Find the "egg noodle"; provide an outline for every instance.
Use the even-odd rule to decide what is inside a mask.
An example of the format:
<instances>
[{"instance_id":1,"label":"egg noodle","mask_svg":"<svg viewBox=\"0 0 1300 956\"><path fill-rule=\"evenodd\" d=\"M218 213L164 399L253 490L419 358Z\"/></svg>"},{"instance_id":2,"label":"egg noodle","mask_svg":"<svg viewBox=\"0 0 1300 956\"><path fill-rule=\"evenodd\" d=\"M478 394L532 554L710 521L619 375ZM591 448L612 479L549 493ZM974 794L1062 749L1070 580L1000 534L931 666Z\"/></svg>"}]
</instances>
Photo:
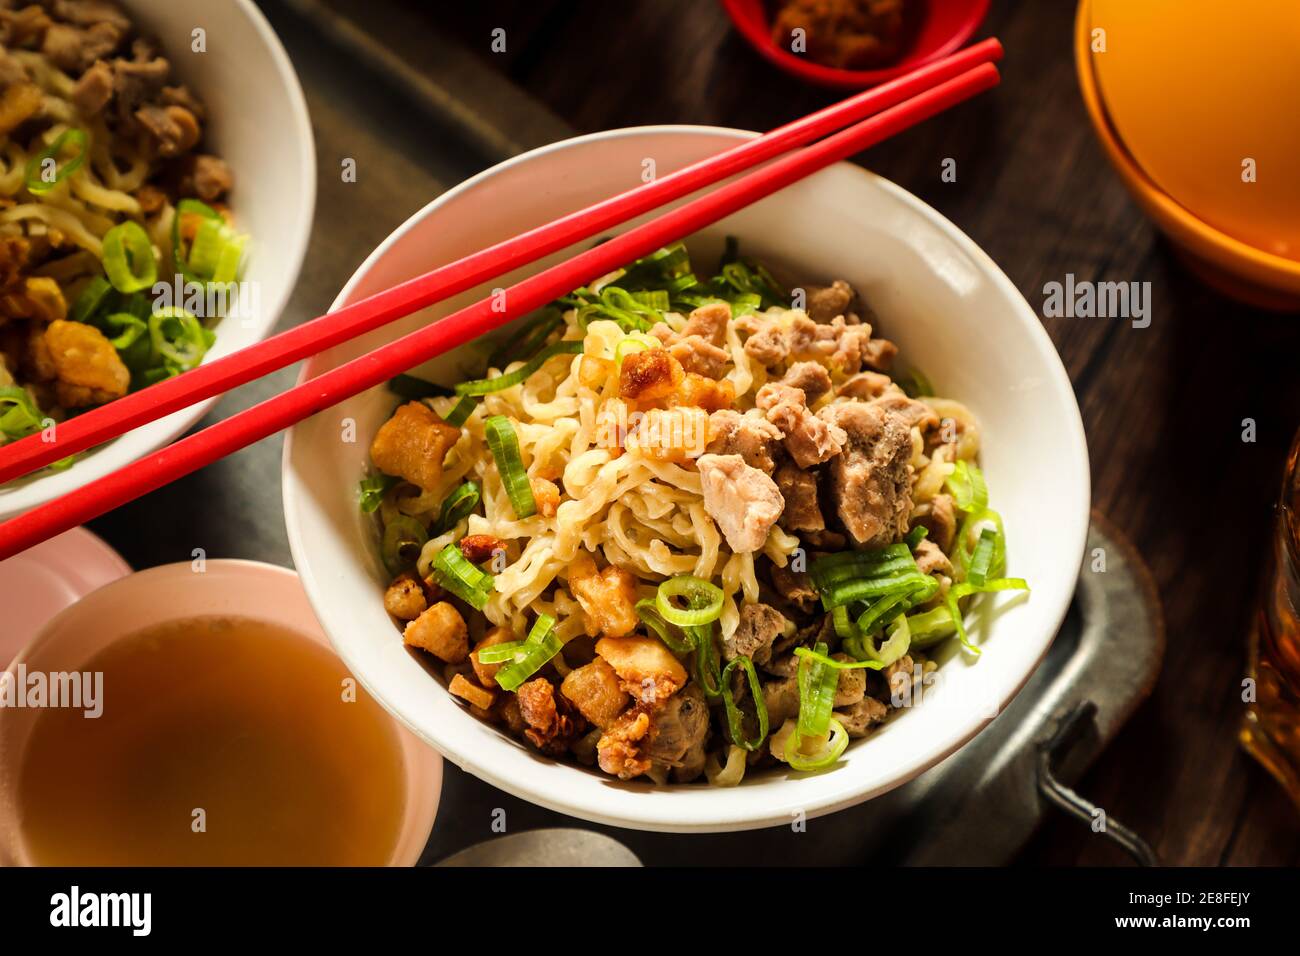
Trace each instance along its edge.
<instances>
[{"instance_id":1,"label":"egg noodle","mask_svg":"<svg viewBox=\"0 0 1300 956\"><path fill-rule=\"evenodd\" d=\"M714 278L699 280L679 242L564 297L512 333L488 361L487 376L447 388L404 375L390 385L407 400L377 432L369 450L378 472L361 481L361 509L380 513L382 559L390 577L383 605L402 624L404 642L442 661L449 690L475 712L553 757L566 754L620 778L735 785L751 766L785 763L794 771L822 770L899 706L903 685L935 666L923 653L953 637L969 655L981 653L966 633L962 603L979 593L1028 589L1021 579L1005 578L1006 537L978 465L978 420L962 402L933 396L924 376L890 378L896 345L875 336L847 283L788 294L762 265L728 250ZM498 358L501 348L521 352L519 360Z\"/></svg>"}]
</instances>

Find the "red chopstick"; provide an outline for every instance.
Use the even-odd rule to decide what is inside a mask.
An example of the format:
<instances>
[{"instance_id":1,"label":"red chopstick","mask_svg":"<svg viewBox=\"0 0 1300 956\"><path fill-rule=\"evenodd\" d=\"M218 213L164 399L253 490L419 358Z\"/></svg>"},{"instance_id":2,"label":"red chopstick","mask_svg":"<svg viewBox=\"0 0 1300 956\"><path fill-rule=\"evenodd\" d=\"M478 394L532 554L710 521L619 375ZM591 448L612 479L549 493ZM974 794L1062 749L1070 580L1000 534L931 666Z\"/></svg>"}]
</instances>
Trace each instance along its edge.
<instances>
[{"instance_id":1,"label":"red chopstick","mask_svg":"<svg viewBox=\"0 0 1300 956\"><path fill-rule=\"evenodd\" d=\"M141 425L225 392L431 305L620 224L896 104L984 62L1001 59L1002 44L991 38L889 83L857 95L659 179L553 221L187 372L89 411L55 427L52 442L39 433L0 448L0 484L121 435Z\"/></svg>"},{"instance_id":2,"label":"red chopstick","mask_svg":"<svg viewBox=\"0 0 1300 956\"><path fill-rule=\"evenodd\" d=\"M809 146L777 159L766 166L505 289L505 312L495 311L501 300L493 295L177 442L99 480L0 524L0 560L123 504L376 385L533 310L623 264L687 236L831 164L848 157L999 83L998 69L987 62Z\"/></svg>"}]
</instances>

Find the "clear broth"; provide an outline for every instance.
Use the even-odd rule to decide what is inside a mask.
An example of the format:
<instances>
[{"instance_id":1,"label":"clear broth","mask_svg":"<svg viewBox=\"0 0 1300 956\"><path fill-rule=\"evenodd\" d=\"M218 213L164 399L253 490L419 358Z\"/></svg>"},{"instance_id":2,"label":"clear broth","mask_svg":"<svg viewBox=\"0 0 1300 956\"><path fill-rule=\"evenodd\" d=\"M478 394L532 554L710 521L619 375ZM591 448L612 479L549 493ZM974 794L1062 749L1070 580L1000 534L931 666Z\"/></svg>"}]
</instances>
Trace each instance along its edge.
<instances>
[{"instance_id":1,"label":"clear broth","mask_svg":"<svg viewBox=\"0 0 1300 956\"><path fill-rule=\"evenodd\" d=\"M117 640L80 670L103 673L103 715L87 720L80 709L48 709L38 715L23 758L18 785L18 806L26 850L37 865L379 865L387 862L399 835L404 809L405 777L400 741L390 717L356 685L345 701L346 669L328 649L287 629L250 619L201 617L164 624Z\"/></svg>"}]
</instances>

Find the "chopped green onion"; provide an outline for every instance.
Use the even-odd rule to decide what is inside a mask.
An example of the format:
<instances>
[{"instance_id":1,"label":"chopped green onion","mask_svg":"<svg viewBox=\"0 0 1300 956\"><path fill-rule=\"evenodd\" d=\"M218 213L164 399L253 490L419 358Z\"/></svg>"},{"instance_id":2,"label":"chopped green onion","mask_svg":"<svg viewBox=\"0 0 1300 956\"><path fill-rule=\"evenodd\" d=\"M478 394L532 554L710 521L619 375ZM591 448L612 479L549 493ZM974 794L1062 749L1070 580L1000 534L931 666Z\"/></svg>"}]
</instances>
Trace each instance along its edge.
<instances>
[{"instance_id":1,"label":"chopped green onion","mask_svg":"<svg viewBox=\"0 0 1300 956\"><path fill-rule=\"evenodd\" d=\"M909 375L900 379L898 383L908 397L915 399L922 397L932 396L936 394L933 385L925 374L919 369L913 369Z\"/></svg>"},{"instance_id":2,"label":"chopped green onion","mask_svg":"<svg viewBox=\"0 0 1300 956\"><path fill-rule=\"evenodd\" d=\"M101 276L95 276L84 287L74 303L69 316L72 321L89 324L93 324L93 320L107 301L114 288L107 279Z\"/></svg>"},{"instance_id":3,"label":"chopped green onion","mask_svg":"<svg viewBox=\"0 0 1300 956\"><path fill-rule=\"evenodd\" d=\"M523 657L501 667L494 677L499 686L508 691L514 691L560 652L564 643L554 634L556 623L555 617L542 613L537 619L524 643Z\"/></svg>"},{"instance_id":4,"label":"chopped green onion","mask_svg":"<svg viewBox=\"0 0 1300 956\"><path fill-rule=\"evenodd\" d=\"M680 627L694 627L711 623L720 617L724 601L724 594L720 589L708 582L694 576L682 574L669 579L660 584L656 594L656 605L661 616L667 621ZM674 597L684 599L688 606L684 609L673 604Z\"/></svg>"},{"instance_id":5,"label":"chopped green onion","mask_svg":"<svg viewBox=\"0 0 1300 956\"><path fill-rule=\"evenodd\" d=\"M910 648L911 638L908 619L900 614L888 632L888 639L877 648L873 637L864 632L860 638L845 641L845 650L860 660L872 661L884 666L892 664L904 656Z\"/></svg>"},{"instance_id":6,"label":"chopped green onion","mask_svg":"<svg viewBox=\"0 0 1300 956\"><path fill-rule=\"evenodd\" d=\"M494 586L494 578L469 561L455 544L449 544L439 551L432 563L432 569L435 579L440 585L478 610L483 609Z\"/></svg>"},{"instance_id":7,"label":"chopped green onion","mask_svg":"<svg viewBox=\"0 0 1300 956\"><path fill-rule=\"evenodd\" d=\"M382 540L381 555L385 565L390 573L397 574L414 566L419 556L421 549L428 538L426 530L422 524L413 518L403 515L396 515L386 523Z\"/></svg>"},{"instance_id":8,"label":"chopped green onion","mask_svg":"<svg viewBox=\"0 0 1300 956\"><path fill-rule=\"evenodd\" d=\"M220 218L207 218L199 225L191 245L188 266L196 275L209 276L214 283L229 283L236 279L245 239L237 235Z\"/></svg>"},{"instance_id":9,"label":"chopped green onion","mask_svg":"<svg viewBox=\"0 0 1300 956\"><path fill-rule=\"evenodd\" d=\"M7 441L14 441L40 431L44 418L39 408L28 391L20 385L0 386L0 435Z\"/></svg>"},{"instance_id":10,"label":"chopped green onion","mask_svg":"<svg viewBox=\"0 0 1300 956\"><path fill-rule=\"evenodd\" d=\"M826 610L858 601L868 601L899 593L906 594L933 587L933 579L919 570L905 541L873 551L840 553L817 558L809 568Z\"/></svg>"},{"instance_id":11,"label":"chopped green onion","mask_svg":"<svg viewBox=\"0 0 1300 956\"><path fill-rule=\"evenodd\" d=\"M753 752L760 747L768 735L769 721L761 686L751 659L745 656L738 656L727 664L722 673L723 693L722 695L730 738L733 743L747 751ZM734 699L730 689L731 674L739 666L745 673L750 695L754 702L757 733L753 738L746 738L744 731L744 716Z\"/></svg>"},{"instance_id":12,"label":"chopped green onion","mask_svg":"<svg viewBox=\"0 0 1300 956\"><path fill-rule=\"evenodd\" d=\"M635 610L639 618L670 650L679 655L686 655L696 650L696 642L680 633L674 626L665 621L659 613L655 599L643 598L636 603Z\"/></svg>"},{"instance_id":13,"label":"chopped green onion","mask_svg":"<svg viewBox=\"0 0 1300 956\"><path fill-rule=\"evenodd\" d=\"M443 534L450 530L471 514L478 505L481 497L480 488L476 482L466 481L455 488L441 504L438 518L435 523L435 534Z\"/></svg>"},{"instance_id":14,"label":"chopped green onion","mask_svg":"<svg viewBox=\"0 0 1300 956\"><path fill-rule=\"evenodd\" d=\"M542 310L537 316L524 324L520 334L509 334L502 343L488 358L487 363L488 368L503 368L517 357L530 355L543 345L547 338L564 323L563 312L559 307L552 305Z\"/></svg>"},{"instance_id":15,"label":"chopped green onion","mask_svg":"<svg viewBox=\"0 0 1300 956\"><path fill-rule=\"evenodd\" d=\"M388 389L407 401L418 401L429 398L451 396L452 390L444 386L438 385L408 374L401 374L389 380L387 384Z\"/></svg>"},{"instance_id":16,"label":"chopped green onion","mask_svg":"<svg viewBox=\"0 0 1300 956\"><path fill-rule=\"evenodd\" d=\"M963 512L972 513L984 511L988 505L988 490L982 471L976 466L964 460L960 460L954 465L954 470L945 481L945 486L953 496L956 507Z\"/></svg>"},{"instance_id":17,"label":"chopped green onion","mask_svg":"<svg viewBox=\"0 0 1300 956\"><path fill-rule=\"evenodd\" d=\"M714 631L712 623L684 628L685 632L689 635L695 646L694 671L695 679L709 700L715 700L727 690L722 679L718 652L714 639Z\"/></svg>"},{"instance_id":18,"label":"chopped green onion","mask_svg":"<svg viewBox=\"0 0 1300 956\"><path fill-rule=\"evenodd\" d=\"M186 281L204 284L210 282L227 284L236 280L240 261L247 238L235 232L217 210L196 199L182 199L177 205L172 224L172 251L174 264ZM187 215L197 215L203 220L196 230L187 256L181 237L181 222Z\"/></svg>"},{"instance_id":19,"label":"chopped green onion","mask_svg":"<svg viewBox=\"0 0 1300 956\"><path fill-rule=\"evenodd\" d=\"M360 480L358 491L360 510L364 513L373 513L379 506L388 490L396 484L398 479L392 476L377 473Z\"/></svg>"},{"instance_id":20,"label":"chopped green onion","mask_svg":"<svg viewBox=\"0 0 1300 956\"><path fill-rule=\"evenodd\" d=\"M912 647L921 650L937 644L956 633L956 628L951 611L946 604L906 617Z\"/></svg>"},{"instance_id":21,"label":"chopped green onion","mask_svg":"<svg viewBox=\"0 0 1300 956\"><path fill-rule=\"evenodd\" d=\"M977 587L983 585L988 574L994 557L998 533L994 528L985 527L981 531L979 540L975 548L966 572L966 580Z\"/></svg>"},{"instance_id":22,"label":"chopped green onion","mask_svg":"<svg viewBox=\"0 0 1300 956\"><path fill-rule=\"evenodd\" d=\"M826 732L833 707L833 700L838 687L839 672L829 664L827 644L819 642L815 645L813 654L801 655L797 667L797 681L800 699L798 719L798 732L803 735L818 736ZM806 648L796 648L796 653Z\"/></svg>"},{"instance_id":23,"label":"chopped green onion","mask_svg":"<svg viewBox=\"0 0 1300 956\"><path fill-rule=\"evenodd\" d=\"M106 316L103 321L106 331L117 332L108 340L118 352L125 352L143 338L148 331L147 323L133 314L124 312L117 312Z\"/></svg>"},{"instance_id":24,"label":"chopped green onion","mask_svg":"<svg viewBox=\"0 0 1300 956\"><path fill-rule=\"evenodd\" d=\"M525 641L516 640L489 646L475 652L480 663L485 664L501 663L522 658L525 648Z\"/></svg>"},{"instance_id":25,"label":"chopped green onion","mask_svg":"<svg viewBox=\"0 0 1300 956\"><path fill-rule=\"evenodd\" d=\"M516 515L516 519L524 519L536 513L536 505L529 480L522 461L517 435L511 422L506 416L496 415L485 420L486 439L489 449L495 460L501 479Z\"/></svg>"},{"instance_id":26,"label":"chopped green onion","mask_svg":"<svg viewBox=\"0 0 1300 956\"><path fill-rule=\"evenodd\" d=\"M68 178L80 168L87 156L87 136L84 130L77 128L69 128L64 131L48 146L32 157L27 164L25 174L25 184L28 191L35 195L40 195L50 192L56 184ZM77 147L77 154L59 166L58 157L69 143ZM54 161L54 170L52 178L48 177L46 162Z\"/></svg>"},{"instance_id":27,"label":"chopped green onion","mask_svg":"<svg viewBox=\"0 0 1300 956\"><path fill-rule=\"evenodd\" d=\"M847 732L839 721L832 717L828 721L827 732L830 736L816 755L804 755L801 750L802 739L797 726L786 741L784 749L786 761L794 770L806 772L824 769L834 764L844 752L847 747L849 738Z\"/></svg>"},{"instance_id":28,"label":"chopped green onion","mask_svg":"<svg viewBox=\"0 0 1300 956\"><path fill-rule=\"evenodd\" d=\"M162 358L164 366L170 371L185 371L197 366L210 346L212 340L209 334L194 315L182 308L168 307L153 312L148 319L148 328L153 352Z\"/></svg>"},{"instance_id":29,"label":"chopped green onion","mask_svg":"<svg viewBox=\"0 0 1300 956\"><path fill-rule=\"evenodd\" d=\"M477 407L478 403L475 398L468 396L462 396L444 418L445 423L454 427L462 427Z\"/></svg>"},{"instance_id":30,"label":"chopped green onion","mask_svg":"<svg viewBox=\"0 0 1300 956\"><path fill-rule=\"evenodd\" d=\"M110 229L103 238L102 247L103 265L108 278L114 288L123 293L131 293L152 287L157 280L157 263L149 237L138 223L128 220Z\"/></svg>"},{"instance_id":31,"label":"chopped green onion","mask_svg":"<svg viewBox=\"0 0 1300 956\"><path fill-rule=\"evenodd\" d=\"M455 386L454 390L457 395L482 395L508 388L521 383L541 368L546 361L557 355L566 354L570 355L582 353L584 343L580 340L569 340L555 343L543 349L517 369L493 378L475 380L461 383Z\"/></svg>"}]
</instances>

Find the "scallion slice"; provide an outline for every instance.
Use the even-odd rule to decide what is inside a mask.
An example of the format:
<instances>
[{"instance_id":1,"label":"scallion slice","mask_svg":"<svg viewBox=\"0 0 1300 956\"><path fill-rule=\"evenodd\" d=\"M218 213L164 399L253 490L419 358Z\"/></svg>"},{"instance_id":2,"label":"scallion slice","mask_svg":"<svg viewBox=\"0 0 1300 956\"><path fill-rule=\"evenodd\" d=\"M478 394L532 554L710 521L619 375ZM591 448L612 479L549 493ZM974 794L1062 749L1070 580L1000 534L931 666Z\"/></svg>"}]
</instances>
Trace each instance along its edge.
<instances>
[{"instance_id":1,"label":"scallion slice","mask_svg":"<svg viewBox=\"0 0 1300 956\"><path fill-rule=\"evenodd\" d=\"M364 513L373 513L379 506L388 490L396 484L398 479L392 476L376 473L361 480L358 487L359 509Z\"/></svg>"},{"instance_id":2,"label":"scallion slice","mask_svg":"<svg viewBox=\"0 0 1300 956\"><path fill-rule=\"evenodd\" d=\"M421 523L415 519L404 515L398 515L386 522L382 541L381 554L386 568L393 574L397 574L414 566L419 556L421 548L428 539L427 531Z\"/></svg>"},{"instance_id":3,"label":"scallion slice","mask_svg":"<svg viewBox=\"0 0 1300 956\"><path fill-rule=\"evenodd\" d=\"M478 403L476 399L470 396L462 396L444 418L445 423L454 427L462 427L474 411Z\"/></svg>"},{"instance_id":4,"label":"scallion slice","mask_svg":"<svg viewBox=\"0 0 1300 956\"><path fill-rule=\"evenodd\" d=\"M102 243L102 258L105 271L112 286L120 292L128 294L152 287L157 280L157 263L149 237L138 223L128 220L112 228L104 235Z\"/></svg>"},{"instance_id":5,"label":"scallion slice","mask_svg":"<svg viewBox=\"0 0 1300 956\"><path fill-rule=\"evenodd\" d=\"M105 332L114 333L108 340L119 353L127 352L148 333L148 326L145 321L130 313L124 312L116 312L104 317L102 321Z\"/></svg>"},{"instance_id":6,"label":"scallion slice","mask_svg":"<svg viewBox=\"0 0 1300 956\"><path fill-rule=\"evenodd\" d=\"M89 324L93 324L96 317L108 301L109 297L113 291L113 287L107 279L101 276L94 276L85 286L73 304L69 317L73 321Z\"/></svg>"},{"instance_id":7,"label":"scallion slice","mask_svg":"<svg viewBox=\"0 0 1300 956\"><path fill-rule=\"evenodd\" d=\"M680 627L694 627L712 623L720 616L724 600L723 591L710 583L691 575L678 575L661 583L656 593L656 606L661 616L667 621ZM688 605L684 608L673 604L674 599L683 599Z\"/></svg>"},{"instance_id":8,"label":"scallion slice","mask_svg":"<svg viewBox=\"0 0 1300 956\"><path fill-rule=\"evenodd\" d=\"M796 653L800 658L797 667L797 678L800 700L798 719L798 732L803 735L820 736L826 732L832 709L839 676L827 654L829 645L818 642L810 654L797 654L802 648L796 648Z\"/></svg>"},{"instance_id":9,"label":"scallion slice","mask_svg":"<svg viewBox=\"0 0 1300 956\"><path fill-rule=\"evenodd\" d=\"M664 620L658 610L656 600L649 598L643 598L636 603L635 610L640 620L674 653L683 656L692 653L696 648L695 642L682 634L678 629Z\"/></svg>"},{"instance_id":10,"label":"scallion slice","mask_svg":"<svg viewBox=\"0 0 1300 956\"><path fill-rule=\"evenodd\" d=\"M207 331L194 315L182 308L169 307L155 310L150 316L147 324L154 353L162 358L164 366L170 371L181 372L197 366L210 346L211 339Z\"/></svg>"},{"instance_id":11,"label":"scallion slice","mask_svg":"<svg viewBox=\"0 0 1300 956\"><path fill-rule=\"evenodd\" d=\"M476 482L466 481L455 488L441 504L438 518L435 524L435 534L446 533L471 514L478 505L481 497L480 488Z\"/></svg>"},{"instance_id":12,"label":"scallion slice","mask_svg":"<svg viewBox=\"0 0 1300 956\"><path fill-rule=\"evenodd\" d=\"M0 436L6 441L14 441L40 431L42 426L43 415L30 394L24 387L14 385L0 387Z\"/></svg>"},{"instance_id":13,"label":"scallion slice","mask_svg":"<svg viewBox=\"0 0 1300 956\"><path fill-rule=\"evenodd\" d=\"M983 585L989 573L994 557L998 532L992 528L985 527L981 530L980 537L975 547L969 564L966 571L966 579L969 583L978 587Z\"/></svg>"},{"instance_id":14,"label":"scallion slice","mask_svg":"<svg viewBox=\"0 0 1300 956\"><path fill-rule=\"evenodd\" d=\"M48 146L30 159L25 169L25 184L28 191L38 196L49 192L59 183L71 176L84 162L87 152L87 136L84 130L77 128L69 128L64 131ZM59 165L59 156L69 143L78 149L76 155ZM52 178L46 178L46 163L52 160L55 164Z\"/></svg>"},{"instance_id":15,"label":"scallion slice","mask_svg":"<svg viewBox=\"0 0 1300 956\"><path fill-rule=\"evenodd\" d=\"M485 420L486 440L517 519L524 519L536 513L536 505L529 480L523 464L516 432L512 423L506 416L496 415Z\"/></svg>"},{"instance_id":16,"label":"scallion slice","mask_svg":"<svg viewBox=\"0 0 1300 956\"><path fill-rule=\"evenodd\" d=\"M847 732L839 721L832 717L828 721L827 730L829 737L819 752L813 755L804 755L801 750L802 740L800 732L797 727L787 740L784 747L786 761L792 769L805 772L821 770L831 766L841 757L847 747L849 739Z\"/></svg>"},{"instance_id":17,"label":"scallion slice","mask_svg":"<svg viewBox=\"0 0 1300 956\"><path fill-rule=\"evenodd\" d=\"M435 557L431 566L435 579L440 585L478 610L483 609L494 586L494 577L472 563L465 557L456 544L447 544Z\"/></svg>"},{"instance_id":18,"label":"scallion slice","mask_svg":"<svg viewBox=\"0 0 1300 956\"><path fill-rule=\"evenodd\" d=\"M883 667L892 664L904 656L910 648L911 638L907 617L899 615L889 628L887 639L877 649L873 636L864 632L860 638L847 640L844 645L846 650L859 660L875 662Z\"/></svg>"},{"instance_id":19,"label":"scallion slice","mask_svg":"<svg viewBox=\"0 0 1300 956\"><path fill-rule=\"evenodd\" d=\"M724 692L722 696L731 742L751 753L761 747L769 732L769 720L761 686L751 659L745 656L738 656L728 663L722 672L722 681ZM754 702L755 710L754 722L757 726L756 736L746 737L744 727L744 715L733 698L730 688L732 672L738 667L744 670L750 695Z\"/></svg>"},{"instance_id":20,"label":"scallion slice","mask_svg":"<svg viewBox=\"0 0 1300 956\"><path fill-rule=\"evenodd\" d=\"M211 282L229 283L237 280L240 262L247 237L236 233L217 210L196 199L182 199L177 205L171 232L173 263L186 281L202 284ZM181 222L188 216L197 216L201 218L187 255L181 237Z\"/></svg>"},{"instance_id":21,"label":"scallion slice","mask_svg":"<svg viewBox=\"0 0 1300 956\"><path fill-rule=\"evenodd\" d=\"M459 395L482 395L505 389L521 383L541 368L546 361L557 355L568 354L582 354L584 343L580 340L569 340L555 343L543 349L517 369L493 378L468 381L456 385L453 390Z\"/></svg>"},{"instance_id":22,"label":"scallion slice","mask_svg":"<svg viewBox=\"0 0 1300 956\"><path fill-rule=\"evenodd\" d=\"M945 486L953 496L956 507L964 512L971 513L984 511L988 506L988 488L981 470L969 462L962 460L956 463L953 471L945 481Z\"/></svg>"},{"instance_id":23,"label":"scallion slice","mask_svg":"<svg viewBox=\"0 0 1300 956\"><path fill-rule=\"evenodd\" d=\"M521 659L525 649L525 642L517 640L489 646L475 652L480 663L487 664L502 663Z\"/></svg>"},{"instance_id":24,"label":"scallion slice","mask_svg":"<svg viewBox=\"0 0 1300 956\"><path fill-rule=\"evenodd\" d=\"M540 614L523 644L522 657L516 656L513 661L502 666L494 676L499 686L508 691L514 691L562 650L563 642L555 635L556 619L548 614Z\"/></svg>"}]
</instances>

